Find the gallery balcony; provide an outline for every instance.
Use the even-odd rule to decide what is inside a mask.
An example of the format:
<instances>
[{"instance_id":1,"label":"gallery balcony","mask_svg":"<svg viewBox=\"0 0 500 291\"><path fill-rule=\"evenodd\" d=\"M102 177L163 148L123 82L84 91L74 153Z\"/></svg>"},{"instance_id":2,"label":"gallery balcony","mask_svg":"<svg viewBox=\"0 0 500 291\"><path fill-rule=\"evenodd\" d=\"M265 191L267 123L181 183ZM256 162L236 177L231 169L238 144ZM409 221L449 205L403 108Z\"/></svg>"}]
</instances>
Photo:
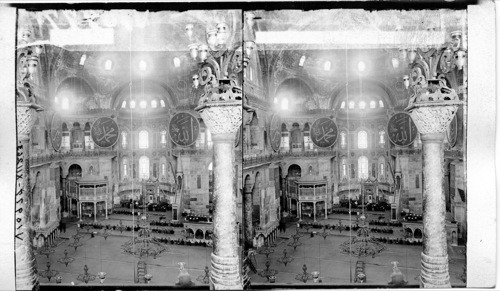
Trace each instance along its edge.
<instances>
[{"instance_id":1,"label":"gallery balcony","mask_svg":"<svg viewBox=\"0 0 500 291\"><path fill-rule=\"evenodd\" d=\"M94 149L96 150L88 150L75 152L71 151L55 153L39 155L33 155L30 159L30 165L34 166L35 165L52 162L56 162L65 159L75 158L79 158L100 157L107 156L111 157L116 156L116 150L102 149L98 149L100 150Z\"/></svg>"},{"instance_id":2,"label":"gallery balcony","mask_svg":"<svg viewBox=\"0 0 500 291\"><path fill-rule=\"evenodd\" d=\"M315 151L293 152L285 152L266 154L260 155L254 154L256 155L245 155L243 161L244 167L253 166L261 164L274 162L276 161L280 161L286 158L305 158L328 157L335 156L335 152L329 150L327 151Z\"/></svg>"}]
</instances>

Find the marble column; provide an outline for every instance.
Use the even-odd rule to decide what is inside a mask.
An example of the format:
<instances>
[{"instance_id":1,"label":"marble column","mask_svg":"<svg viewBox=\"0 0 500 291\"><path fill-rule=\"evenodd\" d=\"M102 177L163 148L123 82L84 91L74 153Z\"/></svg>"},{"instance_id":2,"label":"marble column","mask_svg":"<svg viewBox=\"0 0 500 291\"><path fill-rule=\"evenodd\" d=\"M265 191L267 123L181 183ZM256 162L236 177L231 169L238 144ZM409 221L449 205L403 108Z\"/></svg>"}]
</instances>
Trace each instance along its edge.
<instances>
[{"instance_id":1,"label":"marble column","mask_svg":"<svg viewBox=\"0 0 500 291\"><path fill-rule=\"evenodd\" d=\"M105 219L108 219L108 212L107 201L105 201Z\"/></svg>"},{"instance_id":2,"label":"marble column","mask_svg":"<svg viewBox=\"0 0 500 291\"><path fill-rule=\"evenodd\" d=\"M245 184L244 189L244 206L245 216L244 214L245 223L244 227L245 231L245 244L248 246L252 246L253 242L253 234L252 213L253 209L252 190L252 185L250 184Z\"/></svg>"},{"instance_id":3,"label":"marble column","mask_svg":"<svg viewBox=\"0 0 500 291\"><path fill-rule=\"evenodd\" d=\"M96 206L97 202L94 202L94 222L97 222L96 216L97 214L97 207Z\"/></svg>"},{"instance_id":4,"label":"marble column","mask_svg":"<svg viewBox=\"0 0 500 291\"><path fill-rule=\"evenodd\" d=\"M316 202L313 202L313 218L314 220L312 221L316 222Z\"/></svg>"},{"instance_id":5,"label":"marble column","mask_svg":"<svg viewBox=\"0 0 500 291\"><path fill-rule=\"evenodd\" d=\"M436 103L427 101L422 105L418 103L411 105L409 111L421 135L423 163L423 251L421 254L421 273L420 278L422 287L427 288L451 288L450 282L447 249L447 239L445 225L446 206L443 185L444 171L443 167L444 159L443 141L447 129L457 110L457 106L452 103L446 106L445 102Z\"/></svg>"},{"instance_id":6,"label":"marble column","mask_svg":"<svg viewBox=\"0 0 500 291\"><path fill-rule=\"evenodd\" d=\"M299 218L299 223L302 219L301 218L301 203L299 202L297 202L297 211Z\"/></svg>"},{"instance_id":7,"label":"marble column","mask_svg":"<svg viewBox=\"0 0 500 291\"><path fill-rule=\"evenodd\" d=\"M30 155L29 150L29 134L34 121L34 111L29 104L18 101L17 108L17 116L18 136L16 166L15 223L15 235L14 239L15 247L15 258L16 290L37 290L39 283L36 268L36 260L32 245L34 233L31 222L31 206L32 208L31 194L32 188L30 184L29 159Z\"/></svg>"},{"instance_id":8,"label":"marble column","mask_svg":"<svg viewBox=\"0 0 500 291\"><path fill-rule=\"evenodd\" d=\"M327 214L327 201L326 199L324 204L325 216L325 220L328 219Z\"/></svg>"},{"instance_id":9,"label":"marble column","mask_svg":"<svg viewBox=\"0 0 500 291\"><path fill-rule=\"evenodd\" d=\"M236 194L233 187L235 178L234 163L234 153L236 133L241 124L242 118L242 101L209 101L196 108L212 134L214 158L213 164L214 182L214 204L215 208L213 220L214 229L213 238L213 250L211 257L210 288L218 290L228 290L243 289L240 262L240 257L238 239Z\"/></svg>"}]
</instances>

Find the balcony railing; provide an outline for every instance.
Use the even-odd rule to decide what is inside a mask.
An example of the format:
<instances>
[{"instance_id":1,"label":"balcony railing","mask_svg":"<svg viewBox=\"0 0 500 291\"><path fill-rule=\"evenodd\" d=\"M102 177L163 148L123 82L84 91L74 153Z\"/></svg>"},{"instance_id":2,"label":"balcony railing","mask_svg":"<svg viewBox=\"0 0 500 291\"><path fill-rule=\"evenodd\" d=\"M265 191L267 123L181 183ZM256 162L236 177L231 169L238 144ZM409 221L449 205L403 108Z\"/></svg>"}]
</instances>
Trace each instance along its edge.
<instances>
[{"instance_id":1,"label":"balcony railing","mask_svg":"<svg viewBox=\"0 0 500 291\"><path fill-rule=\"evenodd\" d=\"M32 165L60 160L66 158L94 157L105 156L111 156L116 155L116 150L86 150L84 151L77 151L79 152L72 151L48 154L36 156L32 156L30 159L30 164Z\"/></svg>"},{"instance_id":2,"label":"balcony railing","mask_svg":"<svg viewBox=\"0 0 500 291\"><path fill-rule=\"evenodd\" d=\"M403 149L391 149L390 151L391 155L395 156L398 155L421 155L422 151L422 149L420 148L407 148Z\"/></svg>"},{"instance_id":3,"label":"balcony railing","mask_svg":"<svg viewBox=\"0 0 500 291\"><path fill-rule=\"evenodd\" d=\"M267 163L283 159L289 157L308 157L312 158L317 157L334 156L336 152L330 151L306 151L304 152L287 152L273 153L265 155L248 156L244 156L243 162L244 166L248 166L256 164Z\"/></svg>"},{"instance_id":4,"label":"balcony railing","mask_svg":"<svg viewBox=\"0 0 500 291\"><path fill-rule=\"evenodd\" d=\"M207 149L193 149L189 148L191 149L174 149L172 150L172 154L176 156L183 155L187 155L191 156L196 155L202 156L200 155L211 155L213 152L213 150Z\"/></svg>"}]
</instances>

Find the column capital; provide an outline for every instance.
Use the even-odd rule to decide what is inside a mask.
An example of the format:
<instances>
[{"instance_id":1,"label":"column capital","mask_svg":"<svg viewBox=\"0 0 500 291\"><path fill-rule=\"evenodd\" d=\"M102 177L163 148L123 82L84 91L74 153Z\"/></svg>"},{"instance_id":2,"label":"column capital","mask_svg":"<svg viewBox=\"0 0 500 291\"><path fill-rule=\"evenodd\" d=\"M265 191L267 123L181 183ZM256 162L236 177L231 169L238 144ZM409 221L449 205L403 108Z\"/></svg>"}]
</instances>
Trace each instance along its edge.
<instances>
[{"instance_id":1,"label":"column capital","mask_svg":"<svg viewBox=\"0 0 500 291\"><path fill-rule=\"evenodd\" d=\"M240 127L242 122L242 101L223 101L221 102L210 102L196 108L199 111L202 118L212 134L212 138L214 141L223 134L231 134L234 136Z\"/></svg>"},{"instance_id":2,"label":"column capital","mask_svg":"<svg viewBox=\"0 0 500 291\"><path fill-rule=\"evenodd\" d=\"M456 113L459 105L447 105L421 106L415 105L410 111L411 117L422 136L427 134L438 133L444 133L447 131L448 127Z\"/></svg>"}]
</instances>

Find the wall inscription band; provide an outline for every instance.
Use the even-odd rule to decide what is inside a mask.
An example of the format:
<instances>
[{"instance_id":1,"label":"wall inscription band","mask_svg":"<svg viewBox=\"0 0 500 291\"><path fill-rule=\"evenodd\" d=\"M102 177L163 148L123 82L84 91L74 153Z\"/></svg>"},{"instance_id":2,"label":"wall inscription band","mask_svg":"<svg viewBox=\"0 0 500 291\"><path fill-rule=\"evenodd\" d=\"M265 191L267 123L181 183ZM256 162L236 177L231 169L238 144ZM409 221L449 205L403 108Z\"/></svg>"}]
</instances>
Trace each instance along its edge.
<instances>
[{"instance_id":1,"label":"wall inscription band","mask_svg":"<svg viewBox=\"0 0 500 291\"><path fill-rule=\"evenodd\" d=\"M269 139L271 146L274 151L278 151L280 147L281 143L281 120L279 116L280 115L274 114L271 119L268 132L269 134Z\"/></svg>"},{"instance_id":2,"label":"wall inscription band","mask_svg":"<svg viewBox=\"0 0 500 291\"><path fill-rule=\"evenodd\" d=\"M91 136L94 143L100 147L105 148L115 145L118 140L119 135L119 131L117 123L113 119L109 117L100 117L92 124L91 131Z\"/></svg>"},{"instance_id":3,"label":"wall inscription band","mask_svg":"<svg viewBox=\"0 0 500 291\"><path fill-rule=\"evenodd\" d=\"M183 146L189 146L193 144L197 139L199 135L199 131L200 127L199 123L196 117L189 113L185 112L181 112L174 115L170 121L169 126L169 134L172 140L176 145Z\"/></svg>"},{"instance_id":4,"label":"wall inscription band","mask_svg":"<svg viewBox=\"0 0 500 291\"><path fill-rule=\"evenodd\" d=\"M417 136L418 131L411 117L408 113L401 112L393 115L390 119L388 123L388 137L392 143L398 146L409 146L414 141Z\"/></svg>"},{"instance_id":5,"label":"wall inscription band","mask_svg":"<svg viewBox=\"0 0 500 291\"><path fill-rule=\"evenodd\" d=\"M318 147L324 148L331 147L336 142L338 134L338 129L335 123L331 118L323 117L316 120L311 127L311 139L314 144Z\"/></svg>"}]
</instances>

